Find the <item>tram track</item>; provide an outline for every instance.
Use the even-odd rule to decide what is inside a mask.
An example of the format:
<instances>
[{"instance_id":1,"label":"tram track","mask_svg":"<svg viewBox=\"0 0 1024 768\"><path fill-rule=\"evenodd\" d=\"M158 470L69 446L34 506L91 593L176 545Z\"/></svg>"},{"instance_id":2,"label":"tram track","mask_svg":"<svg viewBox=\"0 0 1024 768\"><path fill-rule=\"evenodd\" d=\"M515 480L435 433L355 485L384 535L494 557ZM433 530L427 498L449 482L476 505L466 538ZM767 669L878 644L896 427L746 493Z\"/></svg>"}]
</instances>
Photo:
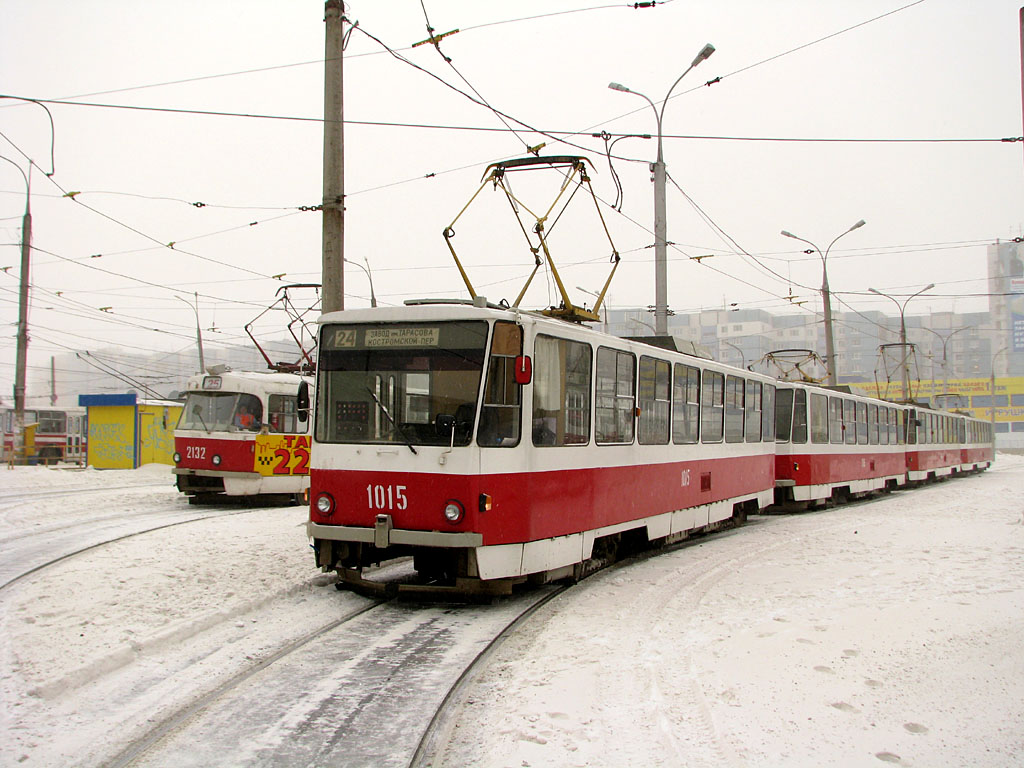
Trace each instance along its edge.
<instances>
[{"instance_id":1,"label":"tram track","mask_svg":"<svg viewBox=\"0 0 1024 768\"><path fill-rule=\"evenodd\" d=\"M164 765L194 766L222 763L228 754L232 764L257 765L407 766L424 765L450 702L497 645L536 610L566 589L565 585L553 585L488 605L373 600L265 655L261 660L165 717L102 764L115 768Z\"/></svg>"},{"instance_id":2,"label":"tram track","mask_svg":"<svg viewBox=\"0 0 1024 768\"><path fill-rule=\"evenodd\" d=\"M52 527L26 534L0 538L4 553L0 558L0 593L20 581L40 571L101 547L151 532L210 519L253 512L257 509L211 508L203 513L197 513L193 510L181 510L169 509L156 520L152 520L153 512L147 514L148 519L118 515L96 518L63 526ZM117 535L109 535L110 528L118 529L125 522L146 522L141 526ZM71 546L67 550L54 555L54 550L63 546ZM191 515L183 519L172 519L179 514ZM99 540L89 540L99 534Z\"/></svg>"}]
</instances>

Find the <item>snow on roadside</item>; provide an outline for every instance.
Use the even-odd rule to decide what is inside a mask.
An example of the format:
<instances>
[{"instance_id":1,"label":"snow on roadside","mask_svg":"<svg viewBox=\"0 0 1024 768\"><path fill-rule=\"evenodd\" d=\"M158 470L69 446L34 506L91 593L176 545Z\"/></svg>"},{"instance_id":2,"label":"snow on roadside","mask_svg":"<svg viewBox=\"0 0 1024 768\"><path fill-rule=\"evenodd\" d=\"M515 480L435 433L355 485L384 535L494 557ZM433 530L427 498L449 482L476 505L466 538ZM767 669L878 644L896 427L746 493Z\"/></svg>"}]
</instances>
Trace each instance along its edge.
<instances>
[{"instance_id":1,"label":"snow on roadside","mask_svg":"<svg viewBox=\"0 0 1024 768\"><path fill-rule=\"evenodd\" d=\"M625 568L599 574L560 598L500 649L466 694L450 746L438 764L488 767L665 765L838 766L878 764L1012 766L1024 763L1024 530L1024 458L1001 455L990 472L813 514L754 519L746 528L707 539Z\"/></svg>"}]
</instances>

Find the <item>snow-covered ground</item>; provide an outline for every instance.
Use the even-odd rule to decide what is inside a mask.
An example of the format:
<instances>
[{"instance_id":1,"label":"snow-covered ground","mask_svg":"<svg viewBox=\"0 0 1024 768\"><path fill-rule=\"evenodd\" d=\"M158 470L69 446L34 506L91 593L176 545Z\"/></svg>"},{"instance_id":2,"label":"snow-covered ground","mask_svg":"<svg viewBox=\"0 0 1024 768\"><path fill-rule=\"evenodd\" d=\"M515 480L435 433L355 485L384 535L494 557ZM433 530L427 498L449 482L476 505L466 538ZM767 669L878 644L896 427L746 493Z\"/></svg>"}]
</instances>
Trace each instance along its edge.
<instances>
[{"instance_id":1,"label":"snow-covered ground","mask_svg":"<svg viewBox=\"0 0 1024 768\"><path fill-rule=\"evenodd\" d=\"M552 601L493 654L462 697L437 766L819 766L823 765L1014 766L1024 761L1024 458L1001 455L992 471L864 503L803 515L756 518L747 526L593 577ZM358 605L364 598L334 591L329 578L315 572L303 528L305 509L279 506L170 527L101 547L34 574L0 592L0 765L99 765L120 744L193 694ZM173 488L169 468L155 466L133 471L0 469L0 547L12 536L155 507L186 505ZM83 491L73 498L47 496L63 488Z\"/></svg>"}]
</instances>

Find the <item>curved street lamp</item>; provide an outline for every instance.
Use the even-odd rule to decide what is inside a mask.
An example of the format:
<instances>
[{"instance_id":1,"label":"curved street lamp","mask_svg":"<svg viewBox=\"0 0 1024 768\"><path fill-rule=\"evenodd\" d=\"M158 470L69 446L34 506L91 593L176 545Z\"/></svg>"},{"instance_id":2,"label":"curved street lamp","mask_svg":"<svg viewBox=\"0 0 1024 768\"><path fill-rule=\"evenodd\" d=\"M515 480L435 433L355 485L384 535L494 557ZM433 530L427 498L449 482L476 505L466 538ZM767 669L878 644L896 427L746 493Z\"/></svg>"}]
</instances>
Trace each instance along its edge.
<instances>
[{"instance_id":1,"label":"curved street lamp","mask_svg":"<svg viewBox=\"0 0 1024 768\"><path fill-rule=\"evenodd\" d=\"M936 286L933 282L908 297L901 303L894 297L879 291L873 288L868 288L869 292L889 299L895 302L900 312L900 342L903 349L902 371L903 377L903 388L904 398L910 401L909 375L906 328L905 323L905 309L910 300Z\"/></svg>"},{"instance_id":2,"label":"curved street lamp","mask_svg":"<svg viewBox=\"0 0 1024 768\"><path fill-rule=\"evenodd\" d=\"M827 257L831 248L840 238L865 225L865 220L861 219L845 231L836 237L823 252L813 242L797 236L786 230L781 231L781 235L806 243L812 247L821 257L823 269L822 290L826 343L826 364L827 378L829 386L837 386L838 382L834 351L834 338L831 305L831 300L827 275Z\"/></svg>"},{"instance_id":3,"label":"curved street lamp","mask_svg":"<svg viewBox=\"0 0 1024 768\"><path fill-rule=\"evenodd\" d=\"M683 78L695 67L714 53L715 47L709 43L704 46L684 72L680 75L669 89L662 103L660 112L651 99L644 94L616 82L608 83L610 89L639 96L648 102L655 114L657 129L657 160L652 166L654 179L655 233L655 315L656 335L666 335L668 331L667 322L668 315L667 296L667 228L665 194L666 186L666 168L663 156L663 144L662 125L665 108L673 90Z\"/></svg>"},{"instance_id":4,"label":"curved street lamp","mask_svg":"<svg viewBox=\"0 0 1024 768\"><path fill-rule=\"evenodd\" d=\"M194 291L195 302L195 306L180 296L175 295L176 298L182 301L192 308L196 317L196 324L197 342L199 362L199 373L202 374L206 370L205 365L201 331L200 322L200 317L198 309L198 294Z\"/></svg>"},{"instance_id":5,"label":"curved street lamp","mask_svg":"<svg viewBox=\"0 0 1024 768\"><path fill-rule=\"evenodd\" d=\"M345 263L354 265L360 268L367 274L371 296L371 307L376 308L377 304L374 292L372 280L372 275L369 268L368 258L363 257L366 262L366 267L359 263L348 259L342 259Z\"/></svg>"},{"instance_id":6,"label":"curved street lamp","mask_svg":"<svg viewBox=\"0 0 1024 768\"><path fill-rule=\"evenodd\" d=\"M953 331L944 337L938 332L928 327L922 326L923 329L937 336L942 342L942 362L944 378L943 389L943 394L948 396L948 378L947 355L947 345L950 339L958 333L974 328L974 325L959 328Z\"/></svg>"}]
</instances>

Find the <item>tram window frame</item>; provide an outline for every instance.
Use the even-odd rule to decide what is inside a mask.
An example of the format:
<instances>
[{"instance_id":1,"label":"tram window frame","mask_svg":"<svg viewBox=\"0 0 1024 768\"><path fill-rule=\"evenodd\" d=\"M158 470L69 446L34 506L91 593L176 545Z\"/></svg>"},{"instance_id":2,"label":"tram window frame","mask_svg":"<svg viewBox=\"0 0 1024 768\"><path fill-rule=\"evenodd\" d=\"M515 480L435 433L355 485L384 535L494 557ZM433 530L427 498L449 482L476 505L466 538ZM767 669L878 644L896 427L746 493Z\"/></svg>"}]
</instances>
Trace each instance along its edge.
<instances>
[{"instance_id":1,"label":"tram window frame","mask_svg":"<svg viewBox=\"0 0 1024 768\"><path fill-rule=\"evenodd\" d=\"M831 395L828 399L829 403L829 442L832 444L842 444L844 439L843 404L843 399L839 397L833 397Z\"/></svg>"},{"instance_id":2,"label":"tram window frame","mask_svg":"<svg viewBox=\"0 0 1024 768\"><path fill-rule=\"evenodd\" d=\"M856 425L856 402L850 399L843 398L844 424L844 443L847 445L855 445L857 442Z\"/></svg>"},{"instance_id":3,"label":"tram window frame","mask_svg":"<svg viewBox=\"0 0 1024 768\"><path fill-rule=\"evenodd\" d=\"M868 436L867 403L861 402L856 402L856 412L857 426L856 430L857 442L858 445L868 445Z\"/></svg>"},{"instance_id":4,"label":"tram window frame","mask_svg":"<svg viewBox=\"0 0 1024 768\"><path fill-rule=\"evenodd\" d=\"M702 373L701 412L701 443L722 443L724 438L724 414L725 374L716 371L705 369Z\"/></svg>"},{"instance_id":5,"label":"tram window frame","mask_svg":"<svg viewBox=\"0 0 1024 768\"><path fill-rule=\"evenodd\" d=\"M267 417L266 424L270 433L275 434L302 434L308 432L310 419L300 425L298 421L298 413L297 396L274 393L269 393L268 398Z\"/></svg>"},{"instance_id":6,"label":"tram window frame","mask_svg":"<svg viewBox=\"0 0 1024 768\"><path fill-rule=\"evenodd\" d=\"M533 445L539 447L586 446L590 441L590 408L593 353L590 345L584 342L545 334L537 334L534 347L533 380L534 384L531 428ZM495 447L499 445L490 442L489 446Z\"/></svg>"},{"instance_id":7,"label":"tram window frame","mask_svg":"<svg viewBox=\"0 0 1024 768\"><path fill-rule=\"evenodd\" d=\"M700 413L700 369L677 362L674 366L673 378L672 436L674 444L696 444L699 439Z\"/></svg>"},{"instance_id":8,"label":"tram window frame","mask_svg":"<svg viewBox=\"0 0 1024 768\"><path fill-rule=\"evenodd\" d=\"M765 383L762 387L762 442L775 442L776 415L775 410L776 389L775 385Z\"/></svg>"},{"instance_id":9,"label":"tram window frame","mask_svg":"<svg viewBox=\"0 0 1024 768\"><path fill-rule=\"evenodd\" d=\"M518 446L522 436L522 416L523 386L515 381L515 359L523 353L523 329L519 324L506 321L496 321L492 330L480 416L476 439L478 446L508 448Z\"/></svg>"},{"instance_id":10,"label":"tram window frame","mask_svg":"<svg viewBox=\"0 0 1024 768\"><path fill-rule=\"evenodd\" d=\"M878 407L876 404L868 404L868 436L869 444L874 445L879 445Z\"/></svg>"},{"instance_id":11,"label":"tram window frame","mask_svg":"<svg viewBox=\"0 0 1024 768\"><path fill-rule=\"evenodd\" d=\"M810 422L811 442L817 444L827 444L829 440L829 421L830 415L828 397L823 394L811 393L810 404Z\"/></svg>"},{"instance_id":12,"label":"tram window frame","mask_svg":"<svg viewBox=\"0 0 1024 768\"><path fill-rule=\"evenodd\" d=\"M665 360L644 355L640 359L638 373L638 398L639 414L637 426L637 439L639 444L654 445L668 445L671 420L671 364Z\"/></svg>"},{"instance_id":13,"label":"tram window frame","mask_svg":"<svg viewBox=\"0 0 1024 768\"><path fill-rule=\"evenodd\" d=\"M762 442L763 421L762 416L763 403L762 394L763 390L761 382L750 379L746 381L745 416L744 438L746 442Z\"/></svg>"},{"instance_id":14,"label":"tram window frame","mask_svg":"<svg viewBox=\"0 0 1024 768\"><path fill-rule=\"evenodd\" d=\"M794 393L793 416L793 421L791 437L791 442L795 444L806 444L808 440L808 420L807 391L803 389L796 389Z\"/></svg>"},{"instance_id":15,"label":"tram window frame","mask_svg":"<svg viewBox=\"0 0 1024 768\"><path fill-rule=\"evenodd\" d=\"M787 443L791 442L792 426L792 416L795 388L776 388L776 409L775 426L776 442Z\"/></svg>"},{"instance_id":16,"label":"tram window frame","mask_svg":"<svg viewBox=\"0 0 1024 768\"><path fill-rule=\"evenodd\" d=\"M918 418L916 409L901 409L900 412L902 419L902 429L900 430L901 440L900 444L913 445L917 445L917 426L916 422Z\"/></svg>"},{"instance_id":17,"label":"tram window frame","mask_svg":"<svg viewBox=\"0 0 1024 768\"><path fill-rule=\"evenodd\" d=\"M889 445L895 445L900 444L900 436L899 419L900 409L889 407L890 414L889 431Z\"/></svg>"},{"instance_id":18,"label":"tram window frame","mask_svg":"<svg viewBox=\"0 0 1024 768\"><path fill-rule=\"evenodd\" d=\"M37 435L52 435L65 434L67 427L67 417L65 411L43 410L39 410L37 416ZM26 424L31 423L26 419Z\"/></svg>"},{"instance_id":19,"label":"tram window frame","mask_svg":"<svg viewBox=\"0 0 1024 768\"><path fill-rule=\"evenodd\" d=\"M744 442L745 417L745 378L729 375L726 377L725 392L725 443L732 443Z\"/></svg>"},{"instance_id":20,"label":"tram window frame","mask_svg":"<svg viewBox=\"0 0 1024 768\"><path fill-rule=\"evenodd\" d=\"M632 353L609 347L598 347L595 375L595 439L598 444L609 445L633 444L635 432L635 382L636 358Z\"/></svg>"},{"instance_id":21,"label":"tram window frame","mask_svg":"<svg viewBox=\"0 0 1024 768\"><path fill-rule=\"evenodd\" d=\"M889 409L883 405L878 405L878 443L881 445L889 445Z\"/></svg>"}]
</instances>

